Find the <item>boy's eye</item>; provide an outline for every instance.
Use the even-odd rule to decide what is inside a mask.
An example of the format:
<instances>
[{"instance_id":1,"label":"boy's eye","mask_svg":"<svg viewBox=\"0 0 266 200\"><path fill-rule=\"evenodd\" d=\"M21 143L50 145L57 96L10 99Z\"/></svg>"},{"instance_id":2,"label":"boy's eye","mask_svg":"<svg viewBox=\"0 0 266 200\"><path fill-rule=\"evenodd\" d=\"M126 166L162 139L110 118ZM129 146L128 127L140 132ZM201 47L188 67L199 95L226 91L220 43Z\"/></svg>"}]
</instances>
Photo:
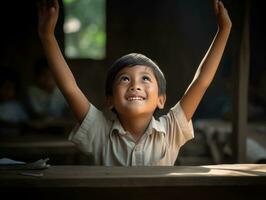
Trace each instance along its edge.
<instances>
[{"instance_id":1,"label":"boy's eye","mask_svg":"<svg viewBox=\"0 0 266 200\"><path fill-rule=\"evenodd\" d=\"M150 77L146 76L144 76L141 78L145 81L151 81Z\"/></svg>"},{"instance_id":2,"label":"boy's eye","mask_svg":"<svg viewBox=\"0 0 266 200\"><path fill-rule=\"evenodd\" d=\"M120 79L120 81L127 82L129 81L129 78L125 76L122 76Z\"/></svg>"}]
</instances>

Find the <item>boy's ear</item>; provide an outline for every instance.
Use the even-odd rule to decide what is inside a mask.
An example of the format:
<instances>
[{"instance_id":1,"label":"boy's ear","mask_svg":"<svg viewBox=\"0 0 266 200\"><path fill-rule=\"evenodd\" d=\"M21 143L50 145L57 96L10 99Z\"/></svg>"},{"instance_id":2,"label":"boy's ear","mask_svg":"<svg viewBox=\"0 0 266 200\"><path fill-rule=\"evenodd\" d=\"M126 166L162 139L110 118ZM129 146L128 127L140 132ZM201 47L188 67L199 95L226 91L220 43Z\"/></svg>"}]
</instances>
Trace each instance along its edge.
<instances>
[{"instance_id":1,"label":"boy's ear","mask_svg":"<svg viewBox=\"0 0 266 200\"><path fill-rule=\"evenodd\" d=\"M111 110L113 107L113 101L112 96L107 96L105 99L105 101L107 108Z\"/></svg>"},{"instance_id":2,"label":"boy's ear","mask_svg":"<svg viewBox=\"0 0 266 200\"><path fill-rule=\"evenodd\" d=\"M159 109L163 109L166 101L166 96L164 93L163 95L159 95L158 100L157 106Z\"/></svg>"}]
</instances>

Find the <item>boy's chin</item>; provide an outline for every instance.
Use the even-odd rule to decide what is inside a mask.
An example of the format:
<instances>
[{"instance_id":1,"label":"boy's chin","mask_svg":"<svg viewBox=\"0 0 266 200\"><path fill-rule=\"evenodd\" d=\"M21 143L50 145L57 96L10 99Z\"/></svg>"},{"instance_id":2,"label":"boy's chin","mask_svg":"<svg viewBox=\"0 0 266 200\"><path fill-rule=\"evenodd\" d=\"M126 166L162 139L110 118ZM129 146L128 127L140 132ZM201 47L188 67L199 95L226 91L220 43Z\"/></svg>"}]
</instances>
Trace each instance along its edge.
<instances>
[{"instance_id":1,"label":"boy's chin","mask_svg":"<svg viewBox=\"0 0 266 200\"><path fill-rule=\"evenodd\" d=\"M154 111L152 111L144 110L143 108L139 107L135 108L137 107L133 108L131 108L125 109L123 113L125 113L123 114L129 117L140 117L144 116L153 115Z\"/></svg>"}]
</instances>

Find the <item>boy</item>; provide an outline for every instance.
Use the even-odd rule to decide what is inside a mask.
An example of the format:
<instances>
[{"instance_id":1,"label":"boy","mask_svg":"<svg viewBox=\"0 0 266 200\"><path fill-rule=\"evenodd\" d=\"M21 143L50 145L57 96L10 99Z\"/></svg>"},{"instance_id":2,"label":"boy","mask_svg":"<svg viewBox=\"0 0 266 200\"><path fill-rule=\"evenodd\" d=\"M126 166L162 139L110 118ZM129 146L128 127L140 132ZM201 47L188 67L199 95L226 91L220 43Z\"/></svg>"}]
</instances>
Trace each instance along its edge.
<instances>
[{"instance_id":1,"label":"boy","mask_svg":"<svg viewBox=\"0 0 266 200\"><path fill-rule=\"evenodd\" d=\"M130 166L135 165L173 165L177 157L180 147L187 141L193 137L193 131L191 119L202 97L213 78L217 69L225 47L231 28L231 22L226 10L221 2L215 1L214 5L219 27L218 31L207 53L199 67L192 82L179 102L171 109L167 115L160 117L158 121L153 118L153 113L157 108L162 109L166 101L164 76L157 65L148 58L140 54L130 54L123 57L116 61L109 71L106 84L106 94L107 104L116 114L116 119L109 119L105 117L103 113L95 108L88 100L78 87L72 73L67 65L59 48L56 39L54 35L54 31L58 17L59 7L57 0L54 0L50 3L43 1L39 4L39 25L38 29L40 38L43 45L46 56L59 88L62 91L79 123L72 132L69 137L85 153L93 153L95 164L111 166L118 165Z\"/></svg>"}]
</instances>

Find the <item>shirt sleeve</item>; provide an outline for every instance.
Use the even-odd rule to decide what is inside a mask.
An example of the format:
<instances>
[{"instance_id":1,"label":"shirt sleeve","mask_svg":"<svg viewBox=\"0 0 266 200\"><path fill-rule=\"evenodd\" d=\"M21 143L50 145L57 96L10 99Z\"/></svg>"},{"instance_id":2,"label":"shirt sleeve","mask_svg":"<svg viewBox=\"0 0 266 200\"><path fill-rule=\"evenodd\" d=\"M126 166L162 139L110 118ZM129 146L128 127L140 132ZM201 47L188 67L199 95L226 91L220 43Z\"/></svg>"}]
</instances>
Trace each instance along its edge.
<instances>
[{"instance_id":1,"label":"shirt sleeve","mask_svg":"<svg viewBox=\"0 0 266 200\"><path fill-rule=\"evenodd\" d=\"M108 122L103 113L96 108L96 107L91 104L90 103L90 108L81 124L77 124L71 132L69 136L69 140L76 144L79 149L85 153L94 153L92 154L98 153L102 149L107 137L106 133L108 133Z\"/></svg>"},{"instance_id":2,"label":"shirt sleeve","mask_svg":"<svg viewBox=\"0 0 266 200\"><path fill-rule=\"evenodd\" d=\"M167 132L168 140L168 144L173 147L175 148L179 148L186 143L186 142L194 137L194 132L192 122L191 120L187 120L184 112L179 102L174 106L174 107L170 109L169 113L164 118Z\"/></svg>"}]
</instances>

